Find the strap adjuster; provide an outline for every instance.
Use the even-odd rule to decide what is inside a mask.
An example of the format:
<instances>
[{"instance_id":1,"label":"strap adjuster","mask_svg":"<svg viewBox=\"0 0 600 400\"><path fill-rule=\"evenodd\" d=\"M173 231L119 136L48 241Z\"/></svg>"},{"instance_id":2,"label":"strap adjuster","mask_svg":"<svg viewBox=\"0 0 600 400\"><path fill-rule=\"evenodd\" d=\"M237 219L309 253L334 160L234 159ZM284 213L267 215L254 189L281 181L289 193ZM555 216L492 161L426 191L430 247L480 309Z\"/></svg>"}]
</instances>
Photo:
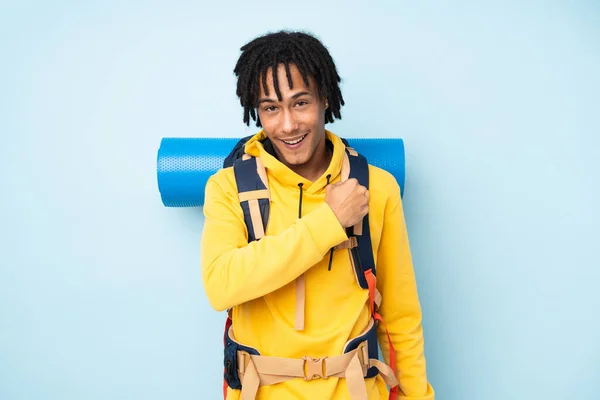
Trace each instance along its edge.
<instances>
[{"instance_id":1,"label":"strap adjuster","mask_svg":"<svg viewBox=\"0 0 600 400\"><path fill-rule=\"evenodd\" d=\"M335 250L346 249L352 249L358 246L357 236L351 236L349 239L339 244L334 247Z\"/></svg>"},{"instance_id":2,"label":"strap adjuster","mask_svg":"<svg viewBox=\"0 0 600 400\"><path fill-rule=\"evenodd\" d=\"M320 378L323 379L327 379L325 363L324 362L327 357L315 358L305 356L301 358L304 360L304 368L305 374L304 379L307 381L316 379Z\"/></svg>"},{"instance_id":3,"label":"strap adjuster","mask_svg":"<svg viewBox=\"0 0 600 400\"><path fill-rule=\"evenodd\" d=\"M245 351L241 350L237 352L237 364L239 372L239 373L244 374L251 360L251 358L250 354Z\"/></svg>"}]
</instances>

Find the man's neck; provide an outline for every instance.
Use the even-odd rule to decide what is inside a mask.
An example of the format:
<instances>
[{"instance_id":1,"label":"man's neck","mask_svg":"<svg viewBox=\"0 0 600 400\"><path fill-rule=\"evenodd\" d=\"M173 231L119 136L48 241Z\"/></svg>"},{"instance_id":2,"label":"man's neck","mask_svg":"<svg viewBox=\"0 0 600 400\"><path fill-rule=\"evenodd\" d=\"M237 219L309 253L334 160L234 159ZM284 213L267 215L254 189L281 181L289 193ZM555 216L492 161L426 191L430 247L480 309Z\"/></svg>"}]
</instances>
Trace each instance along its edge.
<instances>
[{"instance_id":1,"label":"man's neck","mask_svg":"<svg viewBox=\"0 0 600 400\"><path fill-rule=\"evenodd\" d=\"M325 173L331 161L333 151L329 148L327 139L324 139L326 143L316 150L309 162L304 165L298 166L287 166L299 175L312 182L314 182Z\"/></svg>"}]
</instances>

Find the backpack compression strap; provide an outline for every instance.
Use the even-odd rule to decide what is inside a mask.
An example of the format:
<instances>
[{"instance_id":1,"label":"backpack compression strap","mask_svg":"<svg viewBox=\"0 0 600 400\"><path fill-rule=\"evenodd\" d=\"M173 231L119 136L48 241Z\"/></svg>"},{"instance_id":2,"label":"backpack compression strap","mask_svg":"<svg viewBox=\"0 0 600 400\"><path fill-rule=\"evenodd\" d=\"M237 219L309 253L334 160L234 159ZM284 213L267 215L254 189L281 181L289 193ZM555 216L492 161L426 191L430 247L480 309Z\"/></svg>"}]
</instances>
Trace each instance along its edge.
<instances>
[{"instance_id":1,"label":"backpack compression strap","mask_svg":"<svg viewBox=\"0 0 600 400\"><path fill-rule=\"evenodd\" d=\"M233 164L240 204L243 210L245 223L248 231L248 242L261 239L265 234L267 223L269 218L270 202L270 195L266 173L264 166L259 158L254 157L244 154L241 158L237 159Z\"/></svg>"}]
</instances>

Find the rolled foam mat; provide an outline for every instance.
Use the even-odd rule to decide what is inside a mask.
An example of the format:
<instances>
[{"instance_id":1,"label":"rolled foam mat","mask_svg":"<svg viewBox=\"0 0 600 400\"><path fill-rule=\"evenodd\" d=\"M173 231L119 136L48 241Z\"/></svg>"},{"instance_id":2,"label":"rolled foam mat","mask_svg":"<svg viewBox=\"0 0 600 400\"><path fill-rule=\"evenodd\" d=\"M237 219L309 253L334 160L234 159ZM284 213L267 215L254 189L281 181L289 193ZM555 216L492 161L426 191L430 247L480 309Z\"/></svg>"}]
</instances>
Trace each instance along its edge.
<instances>
[{"instance_id":1,"label":"rolled foam mat","mask_svg":"<svg viewBox=\"0 0 600 400\"><path fill-rule=\"evenodd\" d=\"M236 138L163 138L158 151L157 164L157 174L158 186L163 204L168 207L194 207L203 205L205 185L209 177L223 167L223 161L240 139ZM405 171L405 156L403 139L397 138L346 138L352 148L364 156L370 164L381 168L391 173L396 179L400 185L402 194L404 193Z\"/></svg>"}]
</instances>

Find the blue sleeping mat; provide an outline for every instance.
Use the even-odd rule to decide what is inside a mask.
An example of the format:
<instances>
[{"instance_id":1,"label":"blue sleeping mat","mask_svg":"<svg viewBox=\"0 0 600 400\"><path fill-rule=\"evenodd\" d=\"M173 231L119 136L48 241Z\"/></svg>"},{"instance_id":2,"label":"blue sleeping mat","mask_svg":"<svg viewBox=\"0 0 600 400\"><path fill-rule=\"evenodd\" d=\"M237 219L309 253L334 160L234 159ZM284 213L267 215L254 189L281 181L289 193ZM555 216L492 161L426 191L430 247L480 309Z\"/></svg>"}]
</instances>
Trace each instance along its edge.
<instances>
[{"instance_id":1,"label":"blue sleeping mat","mask_svg":"<svg viewBox=\"0 0 600 400\"><path fill-rule=\"evenodd\" d=\"M204 202L204 190L208 178L223 167L223 162L240 138L163 138L158 151L157 164L157 172L158 186L163 204L168 207L189 207L202 206ZM403 195L405 178L405 156L403 140L398 138L347 138L350 146L366 157L369 163L386 170L394 176L400 185Z\"/></svg>"}]
</instances>

